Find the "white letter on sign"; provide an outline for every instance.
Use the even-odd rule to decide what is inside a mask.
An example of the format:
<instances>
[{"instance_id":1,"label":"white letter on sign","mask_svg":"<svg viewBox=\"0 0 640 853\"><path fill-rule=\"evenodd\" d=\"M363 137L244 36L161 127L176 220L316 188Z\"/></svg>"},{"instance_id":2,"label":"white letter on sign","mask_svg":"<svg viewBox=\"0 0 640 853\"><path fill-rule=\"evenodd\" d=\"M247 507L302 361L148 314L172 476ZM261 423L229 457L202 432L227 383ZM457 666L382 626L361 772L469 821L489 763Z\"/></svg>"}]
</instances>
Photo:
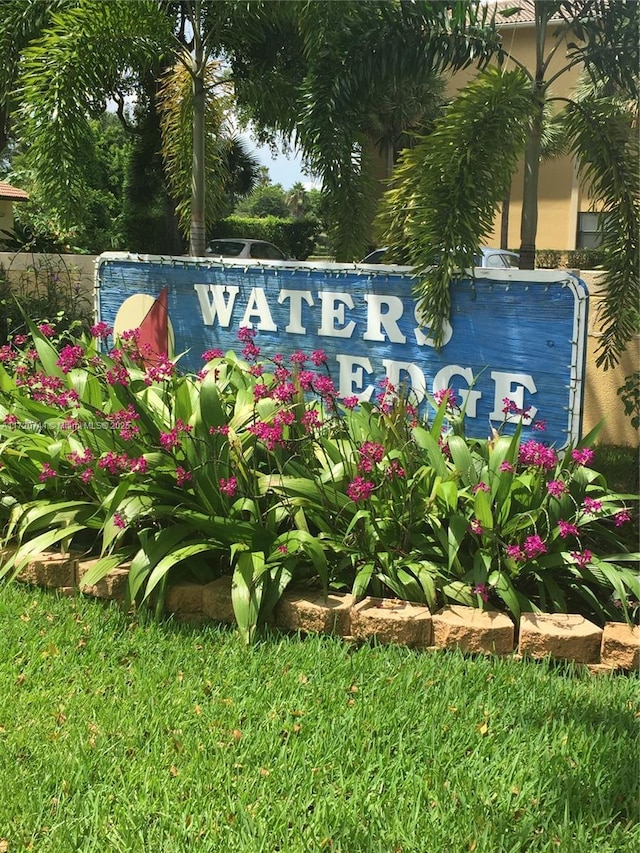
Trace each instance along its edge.
<instances>
[{"instance_id":1,"label":"white letter on sign","mask_svg":"<svg viewBox=\"0 0 640 853\"><path fill-rule=\"evenodd\" d=\"M220 326L229 327L236 298L240 288L238 286L194 284L194 289L197 294L203 319L205 325L213 325L216 317L218 317ZM224 293L229 293L229 299L225 302ZM208 296L208 292L212 297L212 302Z\"/></svg>"},{"instance_id":2,"label":"white letter on sign","mask_svg":"<svg viewBox=\"0 0 640 853\"><path fill-rule=\"evenodd\" d=\"M421 346L427 346L434 347L434 342L430 335L425 333L421 330L422 326L421 317L421 306L419 302L415 307L414 315L418 326L414 331L417 343ZM453 333L453 329L448 321L444 320L442 327L442 346L446 345L451 340Z\"/></svg>"},{"instance_id":3,"label":"white letter on sign","mask_svg":"<svg viewBox=\"0 0 640 853\"><path fill-rule=\"evenodd\" d=\"M403 315L403 302L398 296L368 294L363 297L368 306L367 319L367 330L363 336L363 340L380 341L385 341L385 335L382 330L383 326L389 342L406 343L406 338L399 329L397 322ZM388 309L384 314L381 310L383 305L387 305Z\"/></svg>"},{"instance_id":4,"label":"white letter on sign","mask_svg":"<svg viewBox=\"0 0 640 853\"><path fill-rule=\"evenodd\" d=\"M302 305L303 299L309 307L314 305L312 295L310 291L305 291L284 289L280 291L278 299L279 305L290 299L290 308L289 323L285 328L285 332L292 334L306 334L306 329L302 324Z\"/></svg>"},{"instance_id":5,"label":"white letter on sign","mask_svg":"<svg viewBox=\"0 0 640 853\"><path fill-rule=\"evenodd\" d=\"M494 411L490 413L489 418L499 420L505 418L503 411L504 405L503 400L506 398L512 401L520 410L524 409L524 389L536 394L537 390L533 377L527 374L492 371L491 376L495 384ZM522 418L523 424L530 424L539 409L530 406L528 416ZM519 421L519 415L506 416L507 422L515 422ZM513 384L517 384L518 388L512 389Z\"/></svg>"},{"instance_id":6,"label":"white letter on sign","mask_svg":"<svg viewBox=\"0 0 640 853\"><path fill-rule=\"evenodd\" d=\"M414 397L409 399L409 402L418 405L424 399L426 391L426 384L425 377L423 373L416 364L408 362L401 362L388 359L383 359L382 363L385 369L387 378L391 384L398 390L404 381L401 377L402 372L407 372L409 379L409 386L413 392ZM405 391L410 390L407 387Z\"/></svg>"},{"instance_id":7,"label":"white letter on sign","mask_svg":"<svg viewBox=\"0 0 640 853\"><path fill-rule=\"evenodd\" d=\"M462 376L470 386L475 379L471 368L463 368L457 365L448 365L440 370L434 378L433 387L433 392L444 390L450 386L450 381L453 376ZM467 389L453 389L461 398L463 406L466 404L465 415L471 418L477 417L476 410L476 403L482 396L481 392Z\"/></svg>"},{"instance_id":8,"label":"white letter on sign","mask_svg":"<svg viewBox=\"0 0 640 853\"><path fill-rule=\"evenodd\" d=\"M253 324L250 318L254 316L258 316L257 329L264 331L277 331L277 327L273 320L266 298L266 296L263 288L252 288L248 303L242 320L240 325L243 327L251 327Z\"/></svg>"},{"instance_id":9,"label":"white letter on sign","mask_svg":"<svg viewBox=\"0 0 640 853\"><path fill-rule=\"evenodd\" d=\"M343 398L357 395L361 401L369 401L374 390L374 386L370 385L360 393L354 389L354 382L358 388L362 388L364 381L363 370L370 374L372 371L371 361L367 358L359 358L346 355L337 355L336 360L339 365L339 385L338 396Z\"/></svg>"},{"instance_id":10,"label":"white letter on sign","mask_svg":"<svg viewBox=\"0 0 640 853\"><path fill-rule=\"evenodd\" d=\"M320 292L319 295L322 305L322 311L321 316L322 322L321 326L318 330L318 335L350 338L355 327L355 322L351 321L345 327L345 304L349 309L354 309L354 303L352 298L348 293L342 292ZM336 322L342 325L342 328L336 328Z\"/></svg>"}]
</instances>

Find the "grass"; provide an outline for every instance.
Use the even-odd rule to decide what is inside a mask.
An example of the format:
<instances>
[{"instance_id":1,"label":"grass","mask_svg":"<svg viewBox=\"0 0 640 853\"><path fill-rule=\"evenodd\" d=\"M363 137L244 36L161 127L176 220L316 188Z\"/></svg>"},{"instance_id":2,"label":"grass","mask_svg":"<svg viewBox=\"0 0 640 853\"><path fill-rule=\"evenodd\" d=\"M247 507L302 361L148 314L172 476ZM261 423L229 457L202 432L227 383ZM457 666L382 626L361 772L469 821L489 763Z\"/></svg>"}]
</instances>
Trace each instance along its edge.
<instances>
[{"instance_id":1,"label":"grass","mask_svg":"<svg viewBox=\"0 0 640 853\"><path fill-rule=\"evenodd\" d=\"M273 636L248 651L230 630L127 621L117 609L80 598L70 599L13 585L0 590L0 683L4 686L0 712L0 850L46 853L136 852L330 853L440 853L532 851L620 853L640 849L638 817L637 677L594 677L573 668L503 660L467 659L452 653L417 653L397 647L351 646L334 639Z\"/></svg>"}]
</instances>

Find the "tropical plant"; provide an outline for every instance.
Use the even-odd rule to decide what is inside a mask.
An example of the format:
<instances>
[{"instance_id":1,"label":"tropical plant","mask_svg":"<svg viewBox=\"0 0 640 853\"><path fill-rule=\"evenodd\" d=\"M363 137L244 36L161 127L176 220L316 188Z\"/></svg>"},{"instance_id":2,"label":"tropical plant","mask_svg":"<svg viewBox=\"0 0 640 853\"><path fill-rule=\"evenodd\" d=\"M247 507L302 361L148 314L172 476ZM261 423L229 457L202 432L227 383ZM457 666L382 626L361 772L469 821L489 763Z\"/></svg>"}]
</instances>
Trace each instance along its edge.
<instances>
[{"instance_id":1,"label":"tropical plant","mask_svg":"<svg viewBox=\"0 0 640 853\"><path fill-rule=\"evenodd\" d=\"M112 331L101 323L79 339L68 335L57 341L54 327L25 320L30 331L0 349L0 516L7 555L0 575L15 576L33 553L57 545L101 557L83 581L91 584L117 565L129 563L129 601L153 602L161 612L166 583L186 572L200 581L231 573L234 608L242 634L250 641L290 582L352 589L358 597L369 591L428 603L432 611L447 601L505 609L517 621L523 610L577 611L599 620L629 618L640 596L637 574L627 564L636 560L616 532L630 519L625 496L610 494L602 477L588 467L592 452L584 445L561 452L536 441L520 442L520 431L481 442L463 439L463 417L450 390L436 394L432 423L419 419L411 401L386 382L374 403L360 403L356 397L338 399L321 351L262 362L253 329L240 329L241 355L213 350L203 354L205 366L198 376L178 374L176 361L140 348L136 332L125 332L107 353L99 345ZM513 404L505 401L506 414L513 416Z\"/></svg>"},{"instance_id":2,"label":"tropical plant","mask_svg":"<svg viewBox=\"0 0 640 853\"><path fill-rule=\"evenodd\" d=\"M472 254L491 230L496 212L508 190L519 159L524 156L524 181L520 255L522 268L533 269L537 223L538 168L543 146L545 108L561 105L567 144L576 160L582 182L588 186L593 203L602 211L606 298L598 364L614 365L638 326L639 270L638 140L636 107L640 9L635 2L610 3L603 0L546 2L535 0L536 67L529 69L511 55L513 71L486 70L462 90L430 136L403 156L383 206L379 223L392 250L408 252L421 280L416 291L423 300L425 322L430 326L437 341L449 309L449 287L460 271L472 267ZM593 82L588 98L554 98L552 87L557 79L579 65ZM566 61L557 72L550 72L550 61L566 50Z\"/></svg>"},{"instance_id":3,"label":"tropical plant","mask_svg":"<svg viewBox=\"0 0 640 853\"><path fill-rule=\"evenodd\" d=\"M351 0L339 3L273 3L253 5L256 24L245 28L231 57L234 84L243 118L251 120L266 142L280 136L300 149L311 173L320 177L326 196L326 213L331 225L329 234L337 259L350 261L361 256L368 241L379 188L371 170L376 146L390 151L414 122L430 119L441 98L434 80L439 72L484 62L500 42L485 2L434 3L425 1L377 0L366 3ZM406 92L414 93L410 105L403 101ZM392 105L393 93L403 93ZM416 93L421 93L423 103L417 103Z\"/></svg>"},{"instance_id":4,"label":"tropical plant","mask_svg":"<svg viewBox=\"0 0 640 853\"><path fill-rule=\"evenodd\" d=\"M215 217L222 192L212 197L207 208L206 189L209 174L209 189L218 188L228 160L220 139L223 134L224 79L214 77L212 63L235 28L228 26L234 3L182 3L122 0L118 3L86 2L63 3L40 38L30 42L23 52L22 80L22 135L29 140L31 164L67 222L82 216L84 197L84 175L79 165L83 148L90 144L88 118L102 112L108 99L122 106L126 98L143 90L149 73L163 78L160 102L164 131L164 165L184 226L189 228L192 254L204 254L206 222Z\"/></svg>"}]
</instances>

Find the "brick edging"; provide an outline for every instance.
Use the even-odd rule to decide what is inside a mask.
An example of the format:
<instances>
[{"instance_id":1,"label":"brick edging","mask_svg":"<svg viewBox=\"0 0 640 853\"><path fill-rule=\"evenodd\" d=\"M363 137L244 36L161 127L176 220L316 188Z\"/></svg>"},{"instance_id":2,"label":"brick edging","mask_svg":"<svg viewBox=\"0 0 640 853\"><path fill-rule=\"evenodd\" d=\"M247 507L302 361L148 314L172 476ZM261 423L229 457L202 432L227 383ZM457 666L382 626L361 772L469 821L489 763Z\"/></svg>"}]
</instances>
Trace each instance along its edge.
<instances>
[{"instance_id":1,"label":"brick edging","mask_svg":"<svg viewBox=\"0 0 640 853\"><path fill-rule=\"evenodd\" d=\"M519 632L506 614L458 605L447 605L432 615L427 606L399 600L367 597L356 603L350 594L331 593L327 596L288 589L275 607L275 626L284 630L330 634L362 642L374 636L381 642L401 644L420 649L459 649L463 652L537 659L548 657L587 665L592 673L640 670L640 627L609 621L602 629L578 614L522 614ZM46 552L32 558L16 577L18 581L71 594L78 590L93 597L122 603L125 598L128 570L126 563L112 570L102 580L91 586L83 585L82 580L96 559ZM231 597L231 576L224 576L206 584L182 582L167 587L165 609L179 621L195 623L212 622L235 623Z\"/></svg>"}]
</instances>

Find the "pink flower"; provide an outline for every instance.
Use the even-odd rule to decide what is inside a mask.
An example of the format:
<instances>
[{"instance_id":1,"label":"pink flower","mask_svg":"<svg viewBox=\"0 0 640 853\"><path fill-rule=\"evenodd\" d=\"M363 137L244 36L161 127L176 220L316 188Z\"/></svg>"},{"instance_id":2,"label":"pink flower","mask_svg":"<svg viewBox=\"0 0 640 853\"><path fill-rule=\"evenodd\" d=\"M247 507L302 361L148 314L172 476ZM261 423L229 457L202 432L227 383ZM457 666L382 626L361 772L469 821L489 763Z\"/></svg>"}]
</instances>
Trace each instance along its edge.
<instances>
[{"instance_id":1,"label":"pink flower","mask_svg":"<svg viewBox=\"0 0 640 853\"><path fill-rule=\"evenodd\" d=\"M571 455L574 461L575 461L580 465L587 465L593 460L594 456L594 451L587 447L572 450Z\"/></svg>"},{"instance_id":2,"label":"pink flower","mask_svg":"<svg viewBox=\"0 0 640 853\"><path fill-rule=\"evenodd\" d=\"M241 327L238 332L237 336L239 341L244 343L249 342L253 340L258 332L251 327Z\"/></svg>"},{"instance_id":3,"label":"pink flower","mask_svg":"<svg viewBox=\"0 0 640 853\"><path fill-rule=\"evenodd\" d=\"M271 425L266 422L259 422L248 427L248 431L255 435L259 439L264 442L268 450L273 450L276 445L283 446L282 426L278 424Z\"/></svg>"},{"instance_id":4,"label":"pink flower","mask_svg":"<svg viewBox=\"0 0 640 853\"><path fill-rule=\"evenodd\" d=\"M358 476L347 486L347 494L355 503L369 498L374 490L375 486L373 482L365 480L362 477Z\"/></svg>"},{"instance_id":5,"label":"pink flower","mask_svg":"<svg viewBox=\"0 0 640 853\"><path fill-rule=\"evenodd\" d=\"M618 527L622 526L625 523L630 521L631 517L628 511L622 510L614 515L615 526Z\"/></svg>"},{"instance_id":6,"label":"pink flower","mask_svg":"<svg viewBox=\"0 0 640 853\"><path fill-rule=\"evenodd\" d=\"M314 381L314 387L317 393L326 398L332 398L336 396L336 390L333 382L329 377L323 376L317 376Z\"/></svg>"},{"instance_id":7,"label":"pink flower","mask_svg":"<svg viewBox=\"0 0 640 853\"><path fill-rule=\"evenodd\" d=\"M397 477L401 479L405 478L406 474L405 470L400 464L397 460L392 460L388 468L386 473L389 478Z\"/></svg>"},{"instance_id":8,"label":"pink flower","mask_svg":"<svg viewBox=\"0 0 640 853\"><path fill-rule=\"evenodd\" d=\"M177 466L176 471L176 477L177 485L182 486L186 483L192 480L192 474L180 466Z\"/></svg>"},{"instance_id":9,"label":"pink flower","mask_svg":"<svg viewBox=\"0 0 640 853\"><path fill-rule=\"evenodd\" d=\"M557 463L557 455L553 449L531 439L520 446L519 451L519 461L523 464L529 466L541 467L545 470L549 470L555 467Z\"/></svg>"},{"instance_id":10,"label":"pink flower","mask_svg":"<svg viewBox=\"0 0 640 853\"><path fill-rule=\"evenodd\" d=\"M127 525L126 521L120 514L116 512L113 516L113 522L116 527L120 529L125 529Z\"/></svg>"},{"instance_id":11,"label":"pink flower","mask_svg":"<svg viewBox=\"0 0 640 853\"><path fill-rule=\"evenodd\" d=\"M311 360L314 365L318 367L327 362L327 356L324 350L314 350L311 355Z\"/></svg>"},{"instance_id":12,"label":"pink flower","mask_svg":"<svg viewBox=\"0 0 640 853\"><path fill-rule=\"evenodd\" d=\"M86 484L93 478L93 470L89 468L82 472L81 477L82 482Z\"/></svg>"},{"instance_id":13,"label":"pink flower","mask_svg":"<svg viewBox=\"0 0 640 853\"><path fill-rule=\"evenodd\" d=\"M12 342L15 346L23 346L27 341L27 336L22 334L18 334L13 337Z\"/></svg>"},{"instance_id":14,"label":"pink flower","mask_svg":"<svg viewBox=\"0 0 640 853\"><path fill-rule=\"evenodd\" d=\"M586 511L592 514L594 514L602 510L602 505L601 501L589 497L585 497L583 502L583 506Z\"/></svg>"},{"instance_id":15,"label":"pink flower","mask_svg":"<svg viewBox=\"0 0 640 853\"><path fill-rule=\"evenodd\" d=\"M380 444L373 442L364 442L359 450L360 460L358 464L358 468L363 471L368 472L372 471L374 465L380 463L385 453L385 448Z\"/></svg>"},{"instance_id":16,"label":"pink flower","mask_svg":"<svg viewBox=\"0 0 640 853\"><path fill-rule=\"evenodd\" d=\"M46 482L46 480L50 478L54 478L57 476L57 472L51 468L50 463L44 463L41 471L39 475L39 480L42 482Z\"/></svg>"},{"instance_id":17,"label":"pink flower","mask_svg":"<svg viewBox=\"0 0 640 853\"><path fill-rule=\"evenodd\" d=\"M259 382L254 385L253 389L253 393L254 401L257 401L261 399L266 398L270 396L270 389L265 383Z\"/></svg>"},{"instance_id":18,"label":"pink flower","mask_svg":"<svg viewBox=\"0 0 640 853\"><path fill-rule=\"evenodd\" d=\"M163 353L157 360L155 364L149 367L146 372L144 378L145 384L150 385L154 382L162 382L171 378L175 373L175 364Z\"/></svg>"},{"instance_id":19,"label":"pink flower","mask_svg":"<svg viewBox=\"0 0 640 853\"><path fill-rule=\"evenodd\" d=\"M18 357L18 353L9 345L3 345L0 349L0 362L9 364L13 361Z\"/></svg>"},{"instance_id":20,"label":"pink flower","mask_svg":"<svg viewBox=\"0 0 640 853\"><path fill-rule=\"evenodd\" d=\"M586 549L582 552L574 551L570 552L570 555L576 562L580 567L584 567L591 561L593 556L591 550Z\"/></svg>"},{"instance_id":21,"label":"pink flower","mask_svg":"<svg viewBox=\"0 0 640 853\"><path fill-rule=\"evenodd\" d=\"M530 560L547 552L547 548L546 545L539 535L535 534L536 535L531 535L526 538L523 546L526 557Z\"/></svg>"},{"instance_id":22,"label":"pink flower","mask_svg":"<svg viewBox=\"0 0 640 853\"><path fill-rule=\"evenodd\" d=\"M251 376L258 378L262 376L264 372L264 366L261 364L254 364L249 367L249 372Z\"/></svg>"},{"instance_id":23,"label":"pink flower","mask_svg":"<svg viewBox=\"0 0 640 853\"><path fill-rule=\"evenodd\" d=\"M527 559L523 551L519 545L510 545L505 548L507 556L513 559L517 562L523 562Z\"/></svg>"},{"instance_id":24,"label":"pink flower","mask_svg":"<svg viewBox=\"0 0 640 853\"><path fill-rule=\"evenodd\" d=\"M284 382L276 387L273 391L272 397L282 403L288 403L292 401L298 391L292 382Z\"/></svg>"},{"instance_id":25,"label":"pink flower","mask_svg":"<svg viewBox=\"0 0 640 853\"><path fill-rule=\"evenodd\" d=\"M285 554L288 553L288 549L286 544L280 544L277 549L279 553Z\"/></svg>"},{"instance_id":26,"label":"pink flower","mask_svg":"<svg viewBox=\"0 0 640 853\"><path fill-rule=\"evenodd\" d=\"M487 493L491 491L488 485L482 481L472 487L472 493L475 494L481 491Z\"/></svg>"},{"instance_id":27,"label":"pink flower","mask_svg":"<svg viewBox=\"0 0 640 853\"><path fill-rule=\"evenodd\" d=\"M279 410L274 416L274 424L284 426L289 426L295 422L295 415L293 411L287 410Z\"/></svg>"},{"instance_id":28,"label":"pink flower","mask_svg":"<svg viewBox=\"0 0 640 853\"><path fill-rule=\"evenodd\" d=\"M237 480L234 476L227 479L223 478L219 479L219 487L221 492L228 497L233 497L236 492L237 488Z\"/></svg>"},{"instance_id":29,"label":"pink flower","mask_svg":"<svg viewBox=\"0 0 640 853\"><path fill-rule=\"evenodd\" d=\"M243 348L241 352L242 352L243 357L249 361L255 360L259 356L260 352L260 348L255 345L252 341L248 341Z\"/></svg>"},{"instance_id":30,"label":"pink flower","mask_svg":"<svg viewBox=\"0 0 640 853\"><path fill-rule=\"evenodd\" d=\"M124 366L117 364L115 366L107 370L105 375L108 384L112 386L119 384L122 385L127 385L129 381L129 375L127 370Z\"/></svg>"},{"instance_id":31,"label":"pink flower","mask_svg":"<svg viewBox=\"0 0 640 853\"><path fill-rule=\"evenodd\" d=\"M109 337L113 331L112 327L111 327L106 323L101 321L95 325L90 328L90 332L93 337L99 338L104 340Z\"/></svg>"},{"instance_id":32,"label":"pink flower","mask_svg":"<svg viewBox=\"0 0 640 853\"><path fill-rule=\"evenodd\" d=\"M558 521L558 525L559 531L561 538L566 538L570 536L577 536L579 532L575 524L561 520Z\"/></svg>"},{"instance_id":33,"label":"pink flower","mask_svg":"<svg viewBox=\"0 0 640 853\"><path fill-rule=\"evenodd\" d=\"M473 587L472 593L481 597L484 602L487 602L489 599L489 589L486 584L480 583Z\"/></svg>"},{"instance_id":34,"label":"pink flower","mask_svg":"<svg viewBox=\"0 0 640 853\"><path fill-rule=\"evenodd\" d=\"M320 419L319 413L316 410L312 409L306 411L302 417L301 421L304 426L309 430L313 428L317 428L322 427L323 423Z\"/></svg>"},{"instance_id":35,"label":"pink flower","mask_svg":"<svg viewBox=\"0 0 640 853\"><path fill-rule=\"evenodd\" d=\"M17 416L14 414L8 414L3 418L3 423L12 427L17 425L19 421Z\"/></svg>"},{"instance_id":36,"label":"pink flower","mask_svg":"<svg viewBox=\"0 0 640 853\"><path fill-rule=\"evenodd\" d=\"M303 351L299 350L290 355L289 360L292 364L296 364L302 366L308 361L308 357Z\"/></svg>"},{"instance_id":37,"label":"pink flower","mask_svg":"<svg viewBox=\"0 0 640 853\"><path fill-rule=\"evenodd\" d=\"M503 461L499 467L499 471L501 472L505 472L514 473L515 469L513 465L507 461Z\"/></svg>"},{"instance_id":38,"label":"pink flower","mask_svg":"<svg viewBox=\"0 0 640 853\"><path fill-rule=\"evenodd\" d=\"M532 429L535 431L539 431L541 432L546 431L546 420L541 420L534 423L533 422Z\"/></svg>"},{"instance_id":39,"label":"pink flower","mask_svg":"<svg viewBox=\"0 0 640 853\"><path fill-rule=\"evenodd\" d=\"M558 480L551 480L547 485L547 490L549 494L557 498L561 497L562 494L566 492L566 485L562 481Z\"/></svg>"},{"instance_id":40,"label":"pink flower","mask_svg":"<svg viewBox=\"0 0 640 853\"><path fill-rule=\"evenodd\" d=\"M455 391L450 388L445 388L433 392L433 396L436 403L439 407L445 400L448 407L456 406L457 402Z\"/></svg>"},{"instance_id":41,"label":"pink flower","mask_svg":"<svg viewBox=\"0 0 640 853\"><path fill-rule=\"evenodd\" d=\"M206 350L201 356L204 361L208 361L219 358L223 358L223 353L221 349L213 348L215 349Z\"/></svg>"},{"instance_id":42,"label":"pink flower","mask_svg":"<svg viewBox=\"0 0 640 853\"><path fill-rule=\"evenodd\" d=\"M349 396L342 399L342 403L344 407L351 410L358 406L359 402L359 398L354 395L353 396Z\"/></svg>"},{"instance_id":43,"label":"pink flower","mask_svg":"<svg viewBox=\"0 0 640 853\"><path fill-rule=\"evenodd\" d=\"M68 345L62 349L56 363L61 369L64 374L68 373L79 364L85 351L79 346L72 346Z\"/></svg>"},{"instance_id":44,"label":"pink flower","mask_svg":"<svg viewBox=\"0 0 640 853\"><path fill-rule=\"evenodd\" d=\"M38 329L43 336L47 338L51 338L51 337L55 336L56 332L55 328L51 324L47 323L44 323L40 325L39 324Z\"/></svg>"},{"instance_id":45,"label":"pink flower","mask_svg":"<svg viewBox=\"0 0 640 853\"><path fill-rule=\"evenodd\" d=\"M469 526L469 530L473 533L479 536L483 534L484 530L480 522L477 518L473 518L470 522Z\"/></svg>"},{"instance_id":46,"label":"pink flower","mask_svg":"<svg viewBox=\"0 0 640 853\"><path fill-rule=\"evenodd\" d=\"M214 435L214 434L229 435L229 426L226 424L216 427L213 426L209 428L209 434Z\"/></svg>"}]
</instances>

